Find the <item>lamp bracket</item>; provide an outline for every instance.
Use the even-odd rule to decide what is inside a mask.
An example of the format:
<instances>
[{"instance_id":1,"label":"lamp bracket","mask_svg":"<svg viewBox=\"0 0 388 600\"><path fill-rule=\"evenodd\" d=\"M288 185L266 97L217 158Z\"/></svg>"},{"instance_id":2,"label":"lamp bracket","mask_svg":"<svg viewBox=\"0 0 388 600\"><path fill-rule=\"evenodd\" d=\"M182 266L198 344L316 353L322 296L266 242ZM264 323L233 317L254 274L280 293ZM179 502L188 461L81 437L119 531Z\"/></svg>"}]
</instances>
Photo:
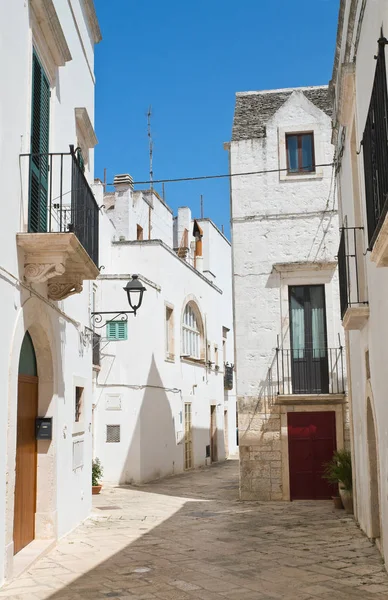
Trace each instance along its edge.
<instances>
[{"instance_id":1,"label":"lamp bracket","mask_svg":"<svg viewBox=\"0 0 388 600\"><path fill-rule=\"evenodd\" d=\"M92 327L97 329L105 326L108 321L121 321L128 322L128 314L134 314L136 317L136 310L130 311L122 311L116 312L118 311L96 312L91 312L91 321ZM104 319L104 315L114 315L113 317Z\"/></svg>"}]
</instances>

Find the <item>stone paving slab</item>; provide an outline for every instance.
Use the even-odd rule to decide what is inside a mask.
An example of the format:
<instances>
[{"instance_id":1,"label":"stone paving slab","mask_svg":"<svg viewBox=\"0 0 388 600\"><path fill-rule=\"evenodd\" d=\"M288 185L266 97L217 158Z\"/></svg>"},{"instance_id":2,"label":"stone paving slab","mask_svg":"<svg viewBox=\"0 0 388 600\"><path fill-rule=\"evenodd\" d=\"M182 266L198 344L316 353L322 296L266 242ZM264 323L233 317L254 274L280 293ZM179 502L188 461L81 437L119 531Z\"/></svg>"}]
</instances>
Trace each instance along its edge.
<instances>
[{"instance_id":1,"label":"stone paving slab","mask_svg":"<svg viewBox=\"0 0 388 600\"><path fill-rule=\"evenodd\" d=\"M122 600L274 600L388 600L388 577L377 549L359 530L351 517L333 507L331 502L258 503L238 501L238 461L228 462L139 487L106 487L100 495L95 497L92 517L59 543L56 548L38 562L22 576L0 589L0 600L105 600L111 598Z\"/></svg>"}]
</instances>

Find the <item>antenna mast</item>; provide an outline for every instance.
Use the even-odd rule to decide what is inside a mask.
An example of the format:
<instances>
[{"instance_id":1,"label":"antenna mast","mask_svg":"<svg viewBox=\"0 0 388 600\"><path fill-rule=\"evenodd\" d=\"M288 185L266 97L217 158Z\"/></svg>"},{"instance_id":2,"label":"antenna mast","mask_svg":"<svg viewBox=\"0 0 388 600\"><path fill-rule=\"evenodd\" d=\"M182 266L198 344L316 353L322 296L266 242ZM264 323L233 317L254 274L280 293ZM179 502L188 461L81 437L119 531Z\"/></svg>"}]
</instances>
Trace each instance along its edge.
<instances>
[{"instance_id":1,"label":"antenna mast","mask_svg":"<svg viewBox=\"0 0 388 600\"><path fill-rule=\"evenodd\" d=\"M149 170L150 177L150 188L152 191L153 187L153 143L151 127L152 107L150 104L147 115L147 133L149 141L149 151L150 171Z\"/></svg>"}]
</instances>

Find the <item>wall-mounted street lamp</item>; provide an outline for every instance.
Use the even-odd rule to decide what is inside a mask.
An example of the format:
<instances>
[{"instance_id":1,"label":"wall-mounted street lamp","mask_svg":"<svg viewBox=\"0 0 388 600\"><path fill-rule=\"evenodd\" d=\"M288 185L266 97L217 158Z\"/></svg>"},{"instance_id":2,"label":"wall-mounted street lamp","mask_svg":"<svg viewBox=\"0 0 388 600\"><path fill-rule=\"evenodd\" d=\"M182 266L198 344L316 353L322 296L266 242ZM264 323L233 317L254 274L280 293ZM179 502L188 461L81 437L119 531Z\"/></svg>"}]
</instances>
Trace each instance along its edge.
<instances>
[{"instance_id":1,"label":"wall-mounted street lamp","mask_svg":"<svg viewBox=\"0 0 388 600\"><path fill-rule=\"evenodd\" d=\"M135 316L142 303L144 293L146 289L139 280L138 275L132 275L132 278L123 289L126 293L131 310L127 311L117 311L95 312L91 313L92 324L94 328L101 328L105 326L106 322L102 323L104 315L115 315L106 320L113 321L128 321L128 314L134 314Z\"/></svg>"}]
</instances>

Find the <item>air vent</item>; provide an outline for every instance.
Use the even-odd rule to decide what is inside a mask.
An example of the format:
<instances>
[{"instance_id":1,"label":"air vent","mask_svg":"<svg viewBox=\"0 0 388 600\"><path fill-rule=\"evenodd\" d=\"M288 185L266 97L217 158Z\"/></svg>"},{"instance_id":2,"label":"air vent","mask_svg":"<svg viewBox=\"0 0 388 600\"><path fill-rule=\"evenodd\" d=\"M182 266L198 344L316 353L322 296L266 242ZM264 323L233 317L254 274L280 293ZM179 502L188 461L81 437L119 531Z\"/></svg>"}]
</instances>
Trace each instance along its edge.
<instances>
[{"instance_id":1,"label":"air vent","mask_svg":"<svg viewBox=\"0 0 388 600\"><path fill-rule=\"evenodd\" d=\"M107 425L107 429L106 442L109 443L119 443L120 441L120 425Z\"/></svg>"}]
</instances>

